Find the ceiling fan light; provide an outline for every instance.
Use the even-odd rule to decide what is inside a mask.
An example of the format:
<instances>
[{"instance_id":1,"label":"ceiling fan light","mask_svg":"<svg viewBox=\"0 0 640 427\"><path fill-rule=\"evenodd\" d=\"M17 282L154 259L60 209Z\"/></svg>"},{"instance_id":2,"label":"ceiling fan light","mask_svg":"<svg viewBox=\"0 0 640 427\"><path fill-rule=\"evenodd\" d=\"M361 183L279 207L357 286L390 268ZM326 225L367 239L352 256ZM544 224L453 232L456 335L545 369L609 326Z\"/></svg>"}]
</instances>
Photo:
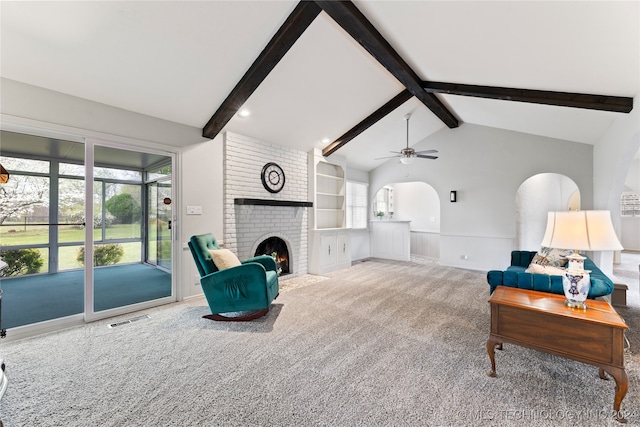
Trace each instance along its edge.
<instances>
[{"instance_id":1,"label":"ceiling fan light","mask_svg":"<svg viewBox=\"0 0 640 427\"><path fill-rule=\"evenodd\" d=\"M400 162L403 164L408 165L412 163L414 159L413 157L404 157L404 156L400 158Z\"/></svg>"}]
</instances>

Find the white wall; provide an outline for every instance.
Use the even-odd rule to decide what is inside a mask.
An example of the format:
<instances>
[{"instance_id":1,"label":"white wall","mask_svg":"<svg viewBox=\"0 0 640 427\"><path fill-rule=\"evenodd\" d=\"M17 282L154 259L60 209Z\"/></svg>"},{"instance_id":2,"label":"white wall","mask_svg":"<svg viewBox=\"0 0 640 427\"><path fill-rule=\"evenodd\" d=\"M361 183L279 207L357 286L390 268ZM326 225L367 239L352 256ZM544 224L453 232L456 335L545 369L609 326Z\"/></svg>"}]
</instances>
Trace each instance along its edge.
<instances>
[{"instance_id":1,"label":"white wall","mask_svg":"<svg viewBox=\"0 0 640 427\"><path fill-rule=\"evenodd\" d=\"M548 211L565 211L569 209L570 201L575 198L575 193L579 193L577 186L572 180L563 175L552 173L545 173L536 175L526 180L518 189L516 195L516 230L515 249L524 250L538 250L546 230L547 216Z\"/></svg>"},{"instance_id":2,"label":"white wall","mask_svg":"<svg viewBox=\"0 0 640 427\"><path fill-rule=\"evenodd\" d=\"M621 222L619 210L620 196L624 188L627 175L633 161L634 156L640 148L640 94L636 94L633 101L634 109L629 114L619 114L617 119L612 124L604 135L594 144L594 170L593 174L594 188L594 209L611 210L613 224L620 239ZM605 274L612 274L614 256L613 252L598 252L593 254L594 262L602 269Z\"/></svg>"},{"instance_id":3,"label":"white wall","mask_svg":"<svg viewBox=\"0 0 640 427\"><path fill-rule=\"evenodd\" d=\"M604 135L594 144L594 170L593 174L594 188L594 208L611 210L614 225L619 224L619 214L615 214L619 206L619 198L624 187L628 172L632 164L634 156L640 148L640 94L634 97L634 108L629 114L619 114L617 119L612 124Z\"/></svg>"},{"instance_id":4,"label":"white wall","mask_svg":"<svg viewBox=\"0 0 640 427\"><path fill-rule=\"evenodd\" d=\"M632 191L640 194L640 158L637 157L640 156L640 153L638 153L630 164L628 172L625 180L624 187L623 191Z\"/></svg>"},{"instance_id":5,"label":"white wall","mask_svg":"<svg viewBox=\"0 0 640 427\"><path fill-rule=\"evenodd\" d=\"M589 145L464 123L457 129L443 129L413 147L418 150L429 149L439 149L439 159L434 161L418 160L410 165L402 165L395 162L388 162L370 172L370 198L382 186L390 183L420 181L429 183L437 192L441 201L441 217L440 264L482 270L509 266L510 252L514 247L516 227L515 220L515 198L518 187L529 177L547 172L564 174L576 183L582 195L582 208L590 208L593 203L593 147ZM449 190L457 190L458 203L449 203Z\"/></svg>"},{"instance_id":6,"label":"white wall","mask_svg":"<svg viewBox=\"0 0 640 427\"><path fill-rule=\"evenodd\" d=\"M369 181L369 174L368 172L353 168L348 167L346 171L346 179L348 180L355 181L363 183L368 183ZM326 158L330 161L331 161L331 157Z\"/></svg>"},{"instance_id":7,"label":"white wall","mask_svg":"<svg viewBox=\"0 0 640 427\"><path fill-rule=\"evenodd\" d=\"M181 147L207 140L201 136L201 129L164 120L57 92L11 80L1 77L0 84L2 89L0 106L3 114L59 125L63 125L88 131L99 132L104 134L130 138Z\"/></svg>"},{"instance_id":8,"label":"white wall","mask_svg":"<svg viewBox=\"0 0 640 427\"><path fill-rule=\"evenodd\" d=\"M181 192L182 226L179 226L182 250L181 262L182 266L179 283L182 298L188 297L202 293L199 283L199 274L187 245L189 238L193 235L211 232L218 240L223 241L223 135L218 135L215 139L183 148L181 156L181 173L179 186ZM187 206L198 206L202 208L202 215L186 215Z\"/></svg>"},{"instance_id":9,"label":"white wall","mask_svg":"<svg viewBox=\"0 0 640 427\"><path fill-rule=\"evenodd\" d=\"M622 231L620 241L623 247L627 250L640 251L640 217L621 217L621 227Z\"/></svg>"}]
</instances>

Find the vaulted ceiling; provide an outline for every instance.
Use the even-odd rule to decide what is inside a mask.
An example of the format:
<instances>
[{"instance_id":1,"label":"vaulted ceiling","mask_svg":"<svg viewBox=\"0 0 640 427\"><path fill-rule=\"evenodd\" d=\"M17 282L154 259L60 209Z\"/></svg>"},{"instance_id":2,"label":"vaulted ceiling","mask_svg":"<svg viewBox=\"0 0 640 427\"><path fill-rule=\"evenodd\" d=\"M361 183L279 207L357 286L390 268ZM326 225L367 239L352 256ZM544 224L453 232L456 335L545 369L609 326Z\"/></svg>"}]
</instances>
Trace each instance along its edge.
<instances>
[{"instance_id":1,"label":"vaulted ceiling","mask_svg":"<svg viewBox=\"0 0 640 427\"><path fill-rule=\"evenodd\" d=\"M1 31L0 76L201 129L212 118L299 3L295 1L65 2L0 2ZM640 10L638 1L614 2L603 1L527 2L354 1L355 6L421 81L604 95L615 97L635 97L640 89ZM259 86L247 96L243 106L252 112L246 119L232 113L220 128L302 150L327 147L406 89L405 85L370 54L327 13L318 14ZM432 95L459 121L591 144L595 143L620 113L436 93ZM415 96L409 97L335 152L347 158L349 165L367 171L384 162L376 159L405 146L404 116L411 112L410 145L448 126Z\"/></svg>"}]
</instances>

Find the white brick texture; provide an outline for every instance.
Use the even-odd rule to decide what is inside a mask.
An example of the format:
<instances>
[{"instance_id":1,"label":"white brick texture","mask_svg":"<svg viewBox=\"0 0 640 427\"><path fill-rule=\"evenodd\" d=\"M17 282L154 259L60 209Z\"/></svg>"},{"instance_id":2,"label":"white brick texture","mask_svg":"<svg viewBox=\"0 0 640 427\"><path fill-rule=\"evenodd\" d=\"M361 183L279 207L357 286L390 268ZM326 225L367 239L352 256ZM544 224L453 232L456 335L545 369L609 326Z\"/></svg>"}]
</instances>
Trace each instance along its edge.
<instances>
[{"instance_id":1,"label":"white brick texture","mask_svg":"<svg viewBox=\"0 0 640 427\"><path fill-rule=\"evenodd\" d=\"M244 198L299 201L307 201L308 190L307 153L233 133L225 132L224 140L224 246L236 253L241 260L254 256L257 246L267 238L275 236L280 238L286 243L289 253L289 268L294 277L308 272L308 208L276 206L251 206L234 204L234 198ZM262 186L261 173L264 164L275 161L283 169L285 176L285 184L283 190L278 193L270 193Z\"/></svg>"}]
</instances>

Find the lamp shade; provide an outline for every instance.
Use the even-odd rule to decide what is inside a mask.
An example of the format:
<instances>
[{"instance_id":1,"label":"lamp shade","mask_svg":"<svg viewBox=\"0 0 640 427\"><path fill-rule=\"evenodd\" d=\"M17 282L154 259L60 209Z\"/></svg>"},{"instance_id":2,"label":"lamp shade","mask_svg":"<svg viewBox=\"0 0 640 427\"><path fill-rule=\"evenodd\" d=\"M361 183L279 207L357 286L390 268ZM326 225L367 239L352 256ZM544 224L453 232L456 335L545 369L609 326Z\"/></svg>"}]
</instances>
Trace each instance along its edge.
<instances>
[{"instance_id":1,"label":"lamp shade","mask_svg":"<svg viewBox=\"0 0 640 427\"><path fill-rule=\"evenodd\" d=\"M609 211L592 210L594 211L575 211L549 212L546 231L541 245L546 247L587 251L623 250L613 227Z\"/></svg>"}]
</instances>

